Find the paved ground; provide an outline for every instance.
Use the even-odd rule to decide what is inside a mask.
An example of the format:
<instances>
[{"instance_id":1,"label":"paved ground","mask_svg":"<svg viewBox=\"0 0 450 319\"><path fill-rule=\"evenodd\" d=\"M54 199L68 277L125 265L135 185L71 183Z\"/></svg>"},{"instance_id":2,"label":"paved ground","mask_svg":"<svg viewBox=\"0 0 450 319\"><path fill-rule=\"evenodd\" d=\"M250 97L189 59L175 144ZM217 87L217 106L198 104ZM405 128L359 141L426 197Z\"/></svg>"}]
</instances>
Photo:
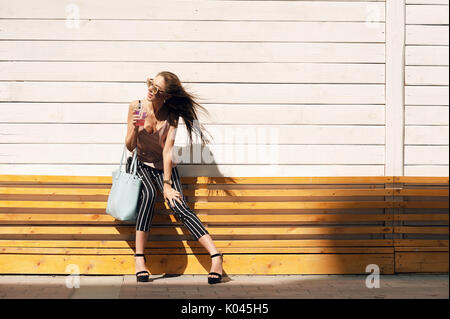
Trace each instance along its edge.
<instances>
[{"instance_id":1,"label":"paved ground","mask_svg":"<svg viewBox=\"0 0 450 319\"><path fill-rule=\"evenodd\" d=\"M253 298L290 299L333 299L337 298L352 299L410 299L414 298L429 299L449 299L449 279L448 274L403 274L399 275L380 275L379 282L380 288L366 288L366 275L274 275L270 276L252 275L231 275L225 278L223 283L208 286L206 275L191 275L171 276L151 275L149 283L136 283L135 275L115 276L85 276L76 277L64 275L51 276L35 275L0 275L0 299L35 299L50 298L65 299L74 298L89 299L93 298L110 299L133 299L146 298L155 299L184 298L197 299L240 298L249 299Z\"/></svg>"}]
</instances>

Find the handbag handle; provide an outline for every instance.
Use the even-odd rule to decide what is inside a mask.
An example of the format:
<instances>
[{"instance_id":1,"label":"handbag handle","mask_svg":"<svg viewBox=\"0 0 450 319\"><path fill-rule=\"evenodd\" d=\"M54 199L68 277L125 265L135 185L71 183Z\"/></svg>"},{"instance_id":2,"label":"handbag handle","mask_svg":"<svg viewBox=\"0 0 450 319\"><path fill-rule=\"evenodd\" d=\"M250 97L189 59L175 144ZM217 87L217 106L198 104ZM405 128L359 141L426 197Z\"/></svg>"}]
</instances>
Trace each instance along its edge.
<instances>
[{"instance_id":1,"label":"handbag handle","mask_svg":"<svg viewBox=\"0 0 450 319\"><path fill-rule=\"evenodd\" d=\"M132 171L132 175L136 175L137 167L137 156L136 158L137 150L137 145L134 151L132 162L130 166L130 174ZM123 162L123 158L125 154L126 149L126 145L124 145L124 147L120 162L119 167L119 171L121 171L121 169Z\"/></svg>"}]
</instances>

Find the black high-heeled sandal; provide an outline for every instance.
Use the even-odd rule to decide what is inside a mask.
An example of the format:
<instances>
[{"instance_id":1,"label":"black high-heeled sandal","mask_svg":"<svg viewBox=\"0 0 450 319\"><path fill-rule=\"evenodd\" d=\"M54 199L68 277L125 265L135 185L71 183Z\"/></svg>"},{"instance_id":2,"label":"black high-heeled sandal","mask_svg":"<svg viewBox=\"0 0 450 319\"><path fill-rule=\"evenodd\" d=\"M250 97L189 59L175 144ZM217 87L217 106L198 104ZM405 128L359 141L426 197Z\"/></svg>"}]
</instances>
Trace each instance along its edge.
<instances>
[{"instance_id":1,"label":"black high-heeled sandal","mask_svg":"<svg viewBox=\"0 0 450 319\"><path fill-rule=\"evenodd\" d=\"M148 282L149 280L149 272L147 270L143 270L143 271L136 272L136 276L137 282ZM146 261L146 259L144 254L134 254L135 257L139 257L143 256L144 258L145 263ZM147 273L147 275L143 275L139 276L138 275L142 273Z\"/></svg>"},{"instance_id":2,"label":"black high-heeled sandal","mask_svg":"<svg viewBox=\"0 0 450 319\"><path fill-rule=\"evenodd\" d=\"M220 274L216 272L210 272L209 275L217 275L218 277L219 278L213 277L208 277L208 282L209 284L213 284L220 283L222 278L222 274ZM211 258L218 256L221 256L222 258L222 264L223 262L223 254L221 253L217 253L213 255L211 255Z\"/></svg>"}]
</instances>

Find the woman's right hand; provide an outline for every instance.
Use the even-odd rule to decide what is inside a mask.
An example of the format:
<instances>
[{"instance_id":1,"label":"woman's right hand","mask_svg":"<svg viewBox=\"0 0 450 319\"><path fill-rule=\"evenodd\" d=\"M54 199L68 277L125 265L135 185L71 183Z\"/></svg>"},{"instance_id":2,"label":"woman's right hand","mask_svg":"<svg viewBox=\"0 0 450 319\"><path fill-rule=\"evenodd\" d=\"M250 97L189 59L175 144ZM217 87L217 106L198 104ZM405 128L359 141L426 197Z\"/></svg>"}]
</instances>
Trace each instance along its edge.
<instances>
[{"instance_id":1,"label":"woman's right hand","mask_svg":"<svg viewBox=\"0 0 450 319\"><path fill-rule=\"evenodd\" d=\"M132 124L134 125L134 129L137 129L138 127L137 122L140 118L140 115L138 114L134 114L133 112L132 119Z\"/></svg>"}]
</instances>

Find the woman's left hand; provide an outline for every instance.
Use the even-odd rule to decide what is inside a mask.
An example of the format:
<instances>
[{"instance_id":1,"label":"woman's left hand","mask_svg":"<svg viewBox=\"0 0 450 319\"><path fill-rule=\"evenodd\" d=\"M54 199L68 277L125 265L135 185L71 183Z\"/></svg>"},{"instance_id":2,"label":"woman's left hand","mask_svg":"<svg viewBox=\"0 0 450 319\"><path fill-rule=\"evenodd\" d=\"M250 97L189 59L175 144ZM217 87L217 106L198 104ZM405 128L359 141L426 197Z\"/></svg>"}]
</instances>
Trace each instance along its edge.
<instances>
[{"instance_id":1,"label":"woman's left hand","mask_svg":"<svg viewBox=\"0 0 450 319\"><path fill-rule=\"evenodd\" d=\"M181 194L170 186L171 185L165 184L164 185L164 198L165 202L167 200L174 208L174 200L177 200L181 205L182 203L181 198Z\"/></svg>"}]
</instances>

